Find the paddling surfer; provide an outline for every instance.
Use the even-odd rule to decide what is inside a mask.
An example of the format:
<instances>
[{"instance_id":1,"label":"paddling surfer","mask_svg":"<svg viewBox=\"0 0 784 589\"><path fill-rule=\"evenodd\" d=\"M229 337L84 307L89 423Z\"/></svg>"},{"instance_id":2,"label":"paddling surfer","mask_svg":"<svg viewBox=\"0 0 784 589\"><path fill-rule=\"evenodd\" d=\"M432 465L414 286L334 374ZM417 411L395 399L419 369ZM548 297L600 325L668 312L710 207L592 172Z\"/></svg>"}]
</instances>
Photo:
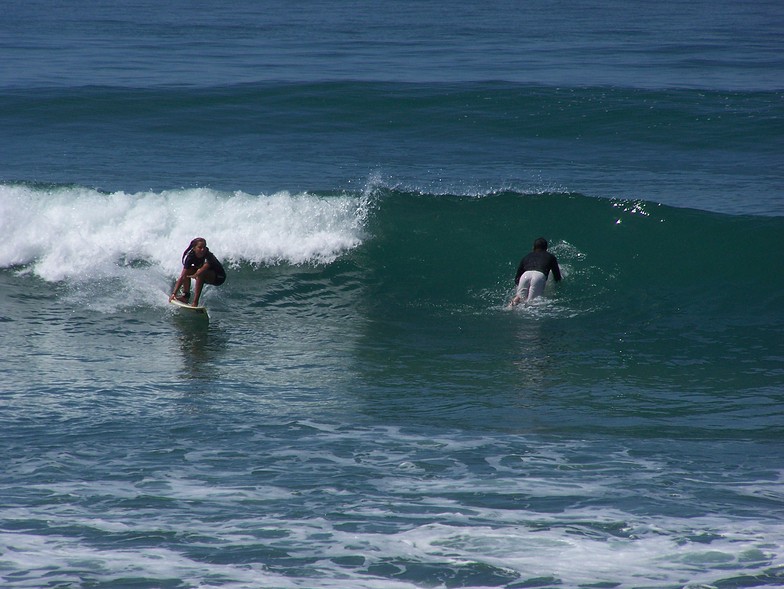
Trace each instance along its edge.
<instances>
[{"instance_id":1,"label":"paddling surfer","mask_svg":"<svg viewBox=\"0 0 784 589\"><path fill-rule=\"evenodd\" d=\"M522 259L518 267L515 277L516 293L509 306L514 306L522 302L529 303L543 294L546 283L550 272L552 272L555 282L560 281L562 278L557 258L547 251L548 243L545 239L540 237L533 242L533 250Z\"/></svg>"}]
</instances>

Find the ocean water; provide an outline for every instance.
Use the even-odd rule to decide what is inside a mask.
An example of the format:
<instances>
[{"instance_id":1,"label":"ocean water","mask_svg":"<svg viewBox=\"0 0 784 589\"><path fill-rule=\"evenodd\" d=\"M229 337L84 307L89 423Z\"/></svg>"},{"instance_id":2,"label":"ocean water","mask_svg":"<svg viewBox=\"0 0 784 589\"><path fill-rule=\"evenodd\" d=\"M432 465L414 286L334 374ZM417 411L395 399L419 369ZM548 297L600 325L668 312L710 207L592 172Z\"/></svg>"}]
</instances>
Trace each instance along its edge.
<instances>
[{"instance_id":1,"label":"ocean water","mask_svg":"<svg viewBox=\"0 0 784 589\"><path fill-rule=\"evenodd\" d=\"M777 2L413 2L151 2L101 3L10 0L0 20L0 532L0 586L12 588L363 588L732 588L784 586L784 44L784 5ZM204 289L208 320L186 316L167 303L185 245L200 234L229 271L225 285ZM548 239L565 275L535 306L508 309L516 265L539 235Z\"/></svg>"}]
</instances>

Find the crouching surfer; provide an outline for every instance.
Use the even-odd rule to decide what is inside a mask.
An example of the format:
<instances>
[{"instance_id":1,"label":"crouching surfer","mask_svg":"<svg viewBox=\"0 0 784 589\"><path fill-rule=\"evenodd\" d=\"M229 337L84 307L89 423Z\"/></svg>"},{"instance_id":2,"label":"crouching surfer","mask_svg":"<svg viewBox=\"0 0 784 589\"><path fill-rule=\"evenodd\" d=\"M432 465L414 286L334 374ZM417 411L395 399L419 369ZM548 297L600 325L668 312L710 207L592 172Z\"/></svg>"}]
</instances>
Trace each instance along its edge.
<instances>
[{"instance_id":1,"label":"crouching surfer","mask_svg":"<svg viewBox=\"0 0 784 589\"><path fill-rule=\"evenodd\" d=\"M557 258L547 251L548 243L544 238L537 238L533 244L533 251L528 254L521 260L515 276L516 293L509 306L514 306L522 302L529 303L543 294L549 273L552 272L555 282L560 281L562 278Z\"/></svg>"},{"instance_id":2,"label":"crouching surfer","mask_svg":"<svg viewBox=\"0 0 784 589\"><path fill-rule=\"evenodd\" d=\"M182 258L183 269L177 281L169 298L170 301L174 299L187 304L190 299L191 279L195 279L195 291L192 306L197 307L204 283L217 286L224 283L226 279L225 270L217 259L210 251L204 238L198 237L193 239L183 253ZM181 287L182 291L178 294Z\"/></svg>"}]
</instances>

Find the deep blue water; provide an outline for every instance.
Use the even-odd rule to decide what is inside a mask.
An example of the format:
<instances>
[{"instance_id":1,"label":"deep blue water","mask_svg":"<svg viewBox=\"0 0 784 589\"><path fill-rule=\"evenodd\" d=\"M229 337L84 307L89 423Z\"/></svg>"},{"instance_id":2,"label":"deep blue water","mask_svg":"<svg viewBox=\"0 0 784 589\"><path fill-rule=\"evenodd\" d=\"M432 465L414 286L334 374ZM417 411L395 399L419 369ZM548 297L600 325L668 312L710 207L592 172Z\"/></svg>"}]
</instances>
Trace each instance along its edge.
<instances>
[{"instance_id":1,"label":"deep blue water","mask_svg":"<svg viewBox=\"0 0 784 589\"><path fill-rule=\"evenodd\" d=\"M333 2L154 3L8 2L0 23L0 412L0 578L4 587L183 588L775 587L784 585L783 405L784 399L784 173L784 5L773 2ZM200 234L229 270L227 284L204 292L209 320L185 316L166 303L185 244ZM539 235L547 237L566 277L532 307L507 310L516 265Z\"/></svg>"}]
</instances>

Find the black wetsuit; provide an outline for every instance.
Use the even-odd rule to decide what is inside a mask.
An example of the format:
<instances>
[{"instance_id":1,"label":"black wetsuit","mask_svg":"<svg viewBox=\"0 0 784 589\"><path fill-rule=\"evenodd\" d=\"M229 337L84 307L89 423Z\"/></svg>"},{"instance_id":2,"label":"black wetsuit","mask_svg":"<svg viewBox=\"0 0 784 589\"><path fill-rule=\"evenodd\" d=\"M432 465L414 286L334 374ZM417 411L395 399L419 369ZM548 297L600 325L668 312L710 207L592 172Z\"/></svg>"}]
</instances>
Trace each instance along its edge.
<instances>
[{"instance_id":1,"label":"black wetsuit","mask_svg":"<svg viewBox=\"0 0 784 589\"><path fill-rule=\"evenodd\" d=\"M208 262L210 270L214 271L216 277L213 285L217 286L223 284L226 279L226 274L224 269L215 256L207 249L206 254L203 258L199 258L192 250L187 254L183 262L183 267L195 270L202 267L205 261Z\"/></svg>"},{"instance_id":2,"label":"black wetsuit","mask_svg":"<svg viewBox=\"0 0 784 589\"><path fill-rule=\"evenodd\" d=\"M557 259L555 256L546 251L539 250L535 250L524 257L521 261L515 276L515 285L519 283L520 278L524 272L531 270L542 272L546 279L550 271L552 271L555 281L559 281L562 279Z\"/></svg>"}]
</instances>

